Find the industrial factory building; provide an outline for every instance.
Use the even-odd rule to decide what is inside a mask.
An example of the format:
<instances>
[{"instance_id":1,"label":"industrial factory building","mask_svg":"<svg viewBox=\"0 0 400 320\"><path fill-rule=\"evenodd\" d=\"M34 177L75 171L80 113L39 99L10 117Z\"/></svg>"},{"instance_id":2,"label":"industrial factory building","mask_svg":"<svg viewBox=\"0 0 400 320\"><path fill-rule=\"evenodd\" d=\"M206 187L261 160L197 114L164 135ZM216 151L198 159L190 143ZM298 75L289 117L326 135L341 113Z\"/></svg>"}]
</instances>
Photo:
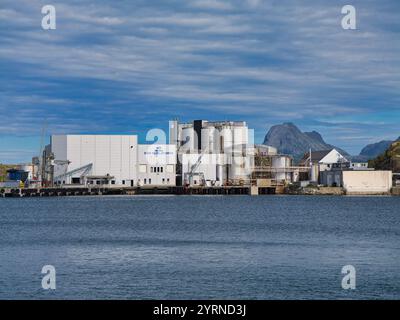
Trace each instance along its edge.
<instances>
[{"instance_id":1,"label":"industrial factory building","mask_svg":"<svg viewBox=\"0 0 400 320\"><path fill-rule=\"evenodd\" d=\"M196 120L186 124L175 120L169 122L169 144L138 144L138 137L134 135L53 135L49 146L45 148L43 155L42 175L45 185L65 186L70 185L89 185L116 187L201 186L216 187L254 185L263 178L263 187L283 186L298 179L298 169L293 167L293 158L287 155L279 155L276 148L263 145L254 146L252 132L244 121L216 121Z\"/></svg>"},{"instance_id":2,"label":"industrial factory building","mask_svg":"<svg viewBox=\"0 0 400 320\"><path fill-rule=\"evenodd\" d=\"M53 135L51 139L51 161L53 165L52 179L55 185L100 185L132 187L146 185L175 185L175 173L176 155L175 146L161 145L138 145L137 135Z\"/></svg>"},{"instance_id":3,"label":"industrial factory building","mask_svg":"<svg viewBox=\"0 0 400 320\"><path fill-rule=\"evenodd\" d=\"M55 135L51 137L51 151L54 157L54 166L53 179L56 185L65 184L100 184L123 185L134 185L137 176L136 172L137 156L138 149L137 136L133 135Z\"/></svg>"},{"instance_id":4,"label":"industrial factory building","mask_svg":"<svg viewBox=\"0 0 400 320\"><path fill-rule=\"evenodd\" d=\"M169 141L171 145L175 145L177 149L178 160L177 181L178 185L205 185L212 186L237 185L249 183L254 158L251 152L252 147L246 122L225 121L217 122L212 122L204 120L196 120L190 123L180 123L176 120L170 121L169 130Z\"/></svg>"},{"instance_id":5,"label":"industrial factory building","mask_svg":"<svg viewBox=\"0 0 400 320\"><path fill-rule=\"evenodd\" d=\"M252 132L244 121L218 121L196 120L185 124L175 120L169 122L169 144L138 144L138 135L52 135L50 144L44 148L42 157L33 161L33 165L23 172L27 179L18 178L21 170L10 170L9 175L10 179L20 181L28 187L39 183L43 186L98 186L113 188L153 188L181 186L194 188L201 187L242 187L247 186L252 188L271 189L281 192L290 184L296 183L302 186L304 182L332 187L341 187L349 193L384 193L389 191L392 186L391 179L391 172L372 171L365 163L353 163L335 149L320 151L312 151L306 154L299 166L295 166L293 159L290 155L279 154L276 148L264 145L254 145Z\"/></svg>"}]
</instances>

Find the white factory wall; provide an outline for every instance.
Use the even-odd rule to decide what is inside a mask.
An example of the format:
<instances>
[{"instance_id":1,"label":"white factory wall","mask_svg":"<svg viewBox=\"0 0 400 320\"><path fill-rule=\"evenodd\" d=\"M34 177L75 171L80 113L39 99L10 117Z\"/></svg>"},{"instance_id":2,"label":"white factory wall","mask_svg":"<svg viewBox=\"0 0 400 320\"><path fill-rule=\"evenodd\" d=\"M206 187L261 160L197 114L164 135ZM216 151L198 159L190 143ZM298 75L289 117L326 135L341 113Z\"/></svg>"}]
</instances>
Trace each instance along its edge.
<instances>
[{"instance_id":1,"label":"white factory wall","mask_svg":"<svg viewBox=\"0 0 400 320\"><path fill-rule=\"evenodd\" d=\"M147 185L150 186L176 186L176 162L177 158L175 145L167 144L152 144L150 145L139 145L138 152L138 172L137 176L138 180L138 185L143 186Z\"/></svg>"},{"instance_id":2,"label":"white factory wall","mask_svg":"<svg viewBox=\"0 0 400 320\"><path fill-rule=\"evenodd\" d=\"M342 171L342 178L343 186L347 194L374 194L389 193L392 187L392 171Z\"/></svg>"},{"instance_id":3,"label":"white factory wall","mask_svg":"<svg viewBox=\"0 0 400 320\"><path fill-rule=\"evenodd\" d=\"M224 155L216 154L204 154L193 153L189 154L182 154L181 157L182 171L184 182L185 184L189 184L189 174L192 168L197 162L201 155L201 160L199 165L197 167L193 172L196 175L203 174L206 181L206 183L215 184L217 180L217 164L223 162ZM219 185L223 185L220 181Z\"/></svg>"},{"instance_id":4,"label":"white factory wall","mask_svg":"<svg viewBox=\"0 0 400 320\"><path fill-rule=\"evenodd\" d=\"M71 161L66 171L65 165L54 164L54 177L90 164L93 164L92 168L87 175L96 176L104 176L108 174L114 177L115 185L132 185L136 183L136 178L137 140L137 136L121 135L56 135L51 138L52 151L56 160L66 160ZM64 182L70 185L72 177L78 178L82 173L78 172L70 177Z\"/></svg>"},{"instance_id":5,"label":"white factory wall","mask_svg":"<svg viewBox=\"0 0 400 320\"><path fill-rule=\"evenodd\" d=\"M218 186L224 185L229 181L234 182L238 182L241 180L248 180L250 177L251 169L253 165L253 157L249 156L233 157L231 155L223 154L211 154L207 153L203 154L195 153L181 155L182 171L185 184L198 184L200 183L195 183L188 178L191 171L197 178L193 178L194 180L198 179L198 176L202 174L207 185ZM192 167L197 163L201 156L200 164L192 171Z\"/></svg>"}]
</instances>

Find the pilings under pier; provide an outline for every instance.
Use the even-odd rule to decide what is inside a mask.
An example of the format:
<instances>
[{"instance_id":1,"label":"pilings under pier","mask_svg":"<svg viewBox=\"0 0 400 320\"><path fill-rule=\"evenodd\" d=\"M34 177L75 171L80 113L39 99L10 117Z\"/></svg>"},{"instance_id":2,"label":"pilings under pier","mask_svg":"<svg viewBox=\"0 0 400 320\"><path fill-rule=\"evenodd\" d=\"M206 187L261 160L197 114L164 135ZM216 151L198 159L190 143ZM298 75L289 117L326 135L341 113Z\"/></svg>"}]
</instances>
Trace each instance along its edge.
<instances>
[{"instance_id":1,"label":"pilings under pier","mask_svg":"<svg viewBox=\"0 0 400 320\"><path fill-rule=\"evenodd\" d=\"M247 195L270 194L276 194L276 188L252 188L248 186L235 186L213 187L190 187L174 186L170 187L160 186L158 187L137 187L121 188L109 187L105 188L101 187L97 188L78 187L25 189L6 189L0 190L0 197L53 197L76 196L88 196L111 195Z\"/></svg>"}]
</instances>

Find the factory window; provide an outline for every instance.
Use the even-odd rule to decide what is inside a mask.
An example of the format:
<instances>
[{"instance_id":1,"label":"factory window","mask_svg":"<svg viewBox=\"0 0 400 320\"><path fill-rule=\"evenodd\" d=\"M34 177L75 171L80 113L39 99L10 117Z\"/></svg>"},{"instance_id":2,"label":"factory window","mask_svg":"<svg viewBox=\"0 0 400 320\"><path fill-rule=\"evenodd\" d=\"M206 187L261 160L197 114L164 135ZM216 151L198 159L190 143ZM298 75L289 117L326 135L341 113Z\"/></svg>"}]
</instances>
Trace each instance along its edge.
<instances>
[{"instance_id":1,"label":"factory window","mask_svg":"<svg viewBox=\"0 0 400 320\"><path fill-rule=\"evenodd\" d=\"M163 178L162 181L163 184L165 184L165 178Z\"/></svg>"},{"instance_id":2,"label":"factory window","mask_svg":"<svg viewBox=\"0 0 400 320\"><path fill-rule=\"evenodd\" d=\"M157 172L160 172L160 167L157 167Z\"/></svg>"},{"instance_id":3,"label":"factory window","mask_svg":"<svg viewBox=\"0 0 400 320\"><path fill-rule=\"evenodd\" d=\"M151 178L149 178L149 184L151 184Z\"/></svg>"},{"instance_id":4,"label":"factory window","mask_svg":"<svg viewBox=\"0 0 400 320\"><path fill-rule=\"evenodd\" d=\"M167 177L167 183L171 182L170 181L169 177L168 179Z\"/></svg>"},{"instance_id":5,"label":"factory window","mask_svg":"<svg viewBox=\"0 0 400 320\"><path fill-rule=\"evenodd\" d=\"M160 167L160 172L163 173L163 167Z\"/></svg>"},{"instance_id":6,"label":"factory window","mask_svg":"<svg viewBox=\"0 0 400 320\"><path fill-rule=\"evenodd\" d=\"M111 183L113 185L115 185L116 181L115 183L115 180L112 180Z\"/></svg>"},{"instance_id":7,"label":"factory window","mask_svg":"<svg viewBox=\"0 0 400 320\"><path fill-rule=\"evenodd\" d=\"M122 180L122 184L125 185L125 180Z\"/></svg>"},{"instance_id":8,"label":"factory window","mask_svg":"<svg viewBox=\"0 0 400 320\"><path fill-rule=\"evenodd\" d=\"M144 184L147 184L147 179L145 177L144 182Z\"/></svg>"}]
</instances>

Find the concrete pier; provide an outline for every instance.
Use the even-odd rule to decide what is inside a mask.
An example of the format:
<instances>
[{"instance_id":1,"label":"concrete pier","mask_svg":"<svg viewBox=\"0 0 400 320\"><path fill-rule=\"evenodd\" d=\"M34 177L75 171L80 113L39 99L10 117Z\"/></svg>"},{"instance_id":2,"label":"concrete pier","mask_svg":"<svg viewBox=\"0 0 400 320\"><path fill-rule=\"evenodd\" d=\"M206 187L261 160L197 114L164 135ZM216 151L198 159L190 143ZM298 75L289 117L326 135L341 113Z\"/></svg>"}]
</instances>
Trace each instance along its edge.
<instances>
[{"instance_id":1,"label":"concrete pier","mask_svg":"<svg viewBox=\"0 0 400 320\"><path fill-rule=\"evenodd\" d=\"M257 188L257 190L248 186L235 186L213 187L184 187L180 186L168 187L159 186L157 187L146 187L112 188L97 188L77 187L57 188L25 189L13 189L1 190L0 197L52 197L75 196L90 196L113 195L160 195L164 194L169 195L242 195L275 194L275 188L266 188L269 190L264 190L265 188Z\"/></svg>"}]
</instances>

